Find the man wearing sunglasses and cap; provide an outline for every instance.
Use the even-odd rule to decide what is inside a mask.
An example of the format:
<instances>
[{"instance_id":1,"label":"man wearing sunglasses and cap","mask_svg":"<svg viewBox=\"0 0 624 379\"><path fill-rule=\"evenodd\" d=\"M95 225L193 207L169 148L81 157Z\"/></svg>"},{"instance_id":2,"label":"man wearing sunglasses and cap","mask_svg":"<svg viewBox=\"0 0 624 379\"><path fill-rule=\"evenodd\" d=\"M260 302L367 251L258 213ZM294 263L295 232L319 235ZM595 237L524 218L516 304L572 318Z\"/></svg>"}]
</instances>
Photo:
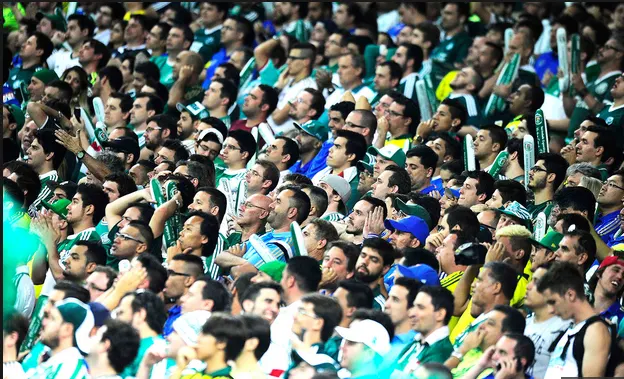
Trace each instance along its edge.
<instances>
[{"instance_id":1,"label":"man wearing sunglasses and cap","mask_svg":"<svg viewBox=\"0 0 624 379\"><path fill-rule=\"evenodd\" d=\"M176 107L180 114L179 120L177 124L177 130L178 138L183 144L189 152L189 154L195 154L195 143L194 134L197 129L198 124L209 117L210 115L205 106L200 102L196 102L188 105L185 105L181 103L177 103Z\"/></svg>"}]
</instances>

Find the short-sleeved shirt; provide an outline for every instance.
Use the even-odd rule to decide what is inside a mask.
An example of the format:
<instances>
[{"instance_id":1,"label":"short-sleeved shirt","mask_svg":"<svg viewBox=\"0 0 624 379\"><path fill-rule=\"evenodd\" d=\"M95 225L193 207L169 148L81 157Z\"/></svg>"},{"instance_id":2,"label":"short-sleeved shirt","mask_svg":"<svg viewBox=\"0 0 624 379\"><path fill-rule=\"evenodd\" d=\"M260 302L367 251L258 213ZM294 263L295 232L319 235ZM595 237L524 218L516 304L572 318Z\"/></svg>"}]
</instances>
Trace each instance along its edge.
<instances>
[{"instance_id":1,"label":"short-sleeved shirt","mask_svg":"<svg viewBox=\"0 0 624 379\"><path fill-rule=\"evenodd\" d=\"M47 181L54 181L58 182L58 175L57 171L53 170L49 172L39 176L40 181L41 183L41 187L40 192L36 200L32 203L30 208L34 210L41 210L42 206L42 201L49 202L54 195L53 191L47 186Z\"/></svg>"},{"instance_id":2,"label":"short-sleeved shirt","mask_svg":"<svg viewBox=\"0 0 624 379\"><path fill-rule=\"evenodd\" d=\"M448 96L451 99L456 99L462 103L465 107L467 111L468 115L466 125L472 125L470 126L480 127L483 121L483 117L480 105L477 99L473 95L461 94L452 94Z\"/></svg>"},{"instance_id":3,"label":"short-sleeved shirt","mask_svg":"<svg viewBox=\"0 0 624 379\"><path fill-rule=\"evenodd\" d=\"M620 145L624 142L624 104L616 107L612 104L607 106L603 110L598 113L598 117L604 120L609 127L613 129L616 139Z\"/></svg>"},{"instance_id":4,"label":"short-sleeved shirt","mask_svg":"<svg viewBox=\"0 0 624 379\"><path fill-rule=\"evenodd\" d=\"M164 54L160 56L151 57L150 62L154 63L159 68L160 72L160 82L164 85L169 89L171 88L174 82L173 73L173 65L169 63L169 58L168 54Z\"/></svg>"},{"instance_id":5,"label":"short-sleeved shirt","mask_svg":"<svg viewBox=\"0 0 624 379\"><path fill-rule=\"evenodd\" d=\"M453 64L462 62L468 54L468 50L472 43L472 39L466 31L462 31L452 37L448 38L441 36L439 45L431 52L430 58L432 62L432 80L436 86L448 72L455 69Z\"/></svg>"},{"instance_id":6,"label":"short-sleeved shirt","mask_svg":"<svg viewBox=\"0 0 624 379\"><path fill-rule=\"evenodd\" d=\"M210 61L215 53L219 48L221 38L221 34L222 24L210 29L201 29L196 31L194 37L194 41L191 46L190 50L196 52L200 54L204 60L206 62Z\"/></svg>"},{"instance_id":7,"label":"short-sleeved shirt","mask_svg":"<svg viewBox=\"0 0 624 379\"><path fill-rule=\"evenodd\" d=\"M453 346L448 338L449 334L448 327L444 327L435 331L423 341L418 335L412 343L408 344L400 354L395 368L405 374L410 374L417 370L420 365L428 363L444 363L449 357L453 351Z\"/></svg>"}]
</instances>

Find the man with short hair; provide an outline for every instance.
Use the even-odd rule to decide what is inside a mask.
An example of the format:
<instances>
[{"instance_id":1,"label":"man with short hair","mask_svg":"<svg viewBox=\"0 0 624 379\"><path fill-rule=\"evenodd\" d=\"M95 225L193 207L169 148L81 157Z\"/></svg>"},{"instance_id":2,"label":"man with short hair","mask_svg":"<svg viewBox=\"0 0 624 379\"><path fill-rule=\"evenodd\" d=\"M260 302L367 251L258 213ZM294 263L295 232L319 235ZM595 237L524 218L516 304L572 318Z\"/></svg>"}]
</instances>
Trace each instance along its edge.
<instances>
[{"instance_id":1,"label":"man with short hair","mask_svg":"<svg viewBox=\"0 0 624 379\"><path fill-rule=\"evenodd\" d=\"M106 119L106 108L108 104L108 101L113 93L117 93L121 88L123 84L123 77L119 68L112 66L105 66L97 71L96 77L92 88L93 96L100 97L105 107L105 118L104 123L107 124Z\"/></svg>"},{"instance_id":2,"label":"man with short hair","mask_svg":"<svg viewBox=\"0 0 624 379\"><path fill-rule=\"evenodd\" d=\"M83 42L80 48L78 55L79 62L89 77L90 84L94 84L97 79L93 79L98 76L98 71L105 68L110 58L110 52L107 46L100 42L92 38L90 38Z\"/></svg>"},{"instance_id":3,"label":"man with short hair","mask_svg":"<svg viewBox=\"0 0 624 379\"><path fill-rule=\"evenodd\" d=\"M417 146L407 152L407 158L405 166L410 177L412 190L416 191L425 195L429 195L438 192L438 190L436 186L431 183L436 170L438 157L433 149L425 145L420 146Z\"/></svg>"},{"instance_id":4,"label":"man with short hair","mask_svg":"<svg viewBox=\"0 0 624 379\"><path fill-rule=\"evenodd\" d=\"M66 40L72 51L63 50L59 50L55 53L51 55L47 62L50 68L54 70L60 78L67 69L76 66L81 67L80 56L80 51L84 43L93 36L95 28L95 23L91 18L83 14L73 14L68 17L67 25Z\"/></svg>"},{"instance_id":5,"label":"man with short hair","mask_svg":"<svg viewBox=\"0 0 624 379\"><path fill-rule=\"evenodd\" d=\"M83 354L89 351L89 333L94 326L94 317L88 306L79 300L71 298L57 302L45 312L41 337L42 343L50 349L50 358L37 366L34 370L28 370L25 377L37 377L66 378L75 375L79 377L88 375L87 365Z\"/></svg>"},{"instance_id":6,"label":"man with short hair","mask_svg":"<svg viewBox=\"0 0 624 379\"><path fill-rule=\"evenodd\" d=\"M527 284L527 290L524 305L534 313L527 317L526 322L526 328L524 334L532 340L534 344L536 352L535 360L533 364L526 372L536 378L543 379L545 375L551 355L550 347L558 336L562 334L571 327L570 321L564 321L560 317L555 315L549 305L547 304L545 296L537 290L539 282L551 266L550 262L542 265L535 267L531 281Z\"/></svg>"},{"instance_id":7,"label":"man with short hair","mask_svg":"<svg viewBox=\"0 0 624 379\"><path fill-rule=\"evenodd\" d=\"M396 145L404 150L408 150L417 128L420 117L420 110L414 101L400 94L392 100L394 100L385 113L383 117L378 119L378 133L379 137L373 145L379 148L389 144ZM389 132L391 138L383 138Z\"/></svg>"},{"instance_id":8,"label":"man with short hair","mask_svg":"<svg viewBox=\"0 0 624 379\"><path fill-rule=\"evenodd\" d=\"M432 67L432 79L434 79L434 85L437 85L448 72L454 69L454 64L463 62L471 45L472 40L465 28L470 16L470 8L466 3L452 2L445 5L442 10L442 16L440 42L431 53Z\"/></svg>"},{"instance_id":9,"label":"man with short hair","mask_svg":"<svg viewBox=\"0 0 624 379\"><path fill-rule=\"evenodd\" d=\"M242 129L246 131L251 132L254 127L257 127L264 123L266 123L271 114L273 114L278 105L278 93L275 88L264 84L261 84L252 89L250 93L246 96L242 107L242 111L247 118L233 122L230 128L230 131Z\"/></svg>"},{"instance_id":10,"label":"man with short hair","mask_svg":"<svg viewBox=\"0 0 624 379\"><path fill-rule=\"evenodd\" d=\"M591 233L578 229L571 231L564 231L563 238L559 244L559 248L555 252L555 261L564 262L569 262L575 265L578 271L582 273L586 273L592 265L596 257L596 244Z\"/></svg>"},{"instance_id":11,"label":"man with short hair","mask_svg":"<svg viewBox=\"0 0 624 379\"><path fill-rule=\"evenodd\" d=\"M187 290L180 299L181 315L191 315L197 312L223 312L231 306L231 297L227 289L224 285L217 281L212 279L208 276L198 276L191 286Z\"/></svg>"},{"instance_id":12,"label":"man with short hair","mask_svg":"<svg viewBox=\"0 0 624 379\"><path fill-rule=\"evenodd\" d=\"M410 176L404 168L396 166L390 166L383 170L380 174L375 182L371 187L372 191L371 196L383 200L390 194L398 194L407 195L410 191L411 185Z\"/></svg>"},{"instance_id":13,"label":"man with short hair","mask_svg":"<svg viewBox=\"0 0 624 379\"><path fill-rule=\"evenodd\" d=\"M582 134L578 143L571 153L570 149L572 145L568 145L562 149L561 153L569 163L582 162L586 162L597 168L601 173L603 182L608 178L608 161L617 156L617 145L615 133L612 129L600 126L590 126L585 133Z\"/></svg>"},{"instance_id":14,"label":"man with short hair","mask_svg":"<svg viewBox=\"0 0 624 379\"><path fill-rule=\"evenodd\" d=\"M237 130L229 133L224 142L220 157L223 161L226 167L216 171L216 180L217 188L226 194L231 194L232 198L232 202L228 204L228 209L235 209L237 196L244 196L244 193L240 193L239 188L244 180L247 171L246 167L248 163L256 153L257 144L251 133L243 130Z\"/></svg>"},{"instance_id":15,"label":"man with short hair","mask_svg":"<svg viewBox=\"0 0 624 379\"><path fill-rule=\"evenodd\" d=\"M195 32L194 41L191 49L200 53L207 60L211 57L218 51L221 40L221 32L225 19L232 4L219 2L207 2L199 4L200 16L195 22L199 24L197 29L196 24L192 22L191 27Z\"/></svg>"},{"instance_id":16,"label":"man with short hair","mask_svg":"<svg viewBox=\"0 0 624 379\"><path fill-rule=\"evenodd\" d=\"M166 140L178 138L178 126L175 119L171 116L166 114L161 115L156 115L149 118L145 121L147 126L143 135L145 145L141 153L142 157L141 159L153 152L160 150Z\"/></svg>"},{"instance_id":17,"label":"man with short hair","mask_svg":"<svg viewBox=\"0 0 624 379\"><path fill-rule=\"evenodd\" d=\"M329 244L338 240L338 234L335 227L329 222L318 218L314 218L303 228L302 232L304 239L304 244L308 254L320 263L322 262L326 251Z\"/></svg>"},{"instance_id":18,"label":"man with short hair","mask_svg":"<svg viewBox=\"0 0 624 379\"><path fill-rule=\"evenodd\" d=\"M341 238L360 245L367 236L363 236L365 221L376 208L380 207L382 212L383 219L387 219L387 209L384 201L370 196L366 196L358 200L353 208L353 212L348 215L346 223L345 235L342 235Z\"/></svg>"},{"instance_id":19,"label":"man with short hair","mask_svg":"<svg viewBox=\"0 0 624 379\"><path fill-rule=\"evenodd\" d=\"M410 313L414 304L414 300L422 287L422 283L414 279L402 277L399 277L394 279L394 283L388 294L388 298L384 306L384 312L389 315L395 328L395 335L391 342L391 350L388 357L390 361L396 360L405 347L412 342L416 334L411 325Z\"/></svg>"},{"instance_id":20,"label":"man with short hair","mask_svg":"<svg viewBox=\"0 0 624 379\"><path fill-rule=\"evenodd\" d=\"M624 287L624 281L622 275L624 272L624 260L614 256L609 256L603 260L591 281L590 288L595 287L593 291L594 301L594 309L599 312L601 316L610 321L615 325L619 325L620 321L624 318L624 310L619 303L618 295Z\"/></svg>"},{"instance_id":21,"label":"man with short hair","mask_svg":"<svg viewBox=\"0 0 624 379\"><path fill-rule=\"evenodd\" d=\"M291 169L292 174L301 174L309 178L314 177L317 173L326 168L326 161L327 157L320 153L324 144L329 138L329 128L325 125L317 121L310 121L303 124L299 125L299 131L296 136L295 139L299 147L300 159Z\"/></svg>"},{"instance_id":22,"label":"man with short hair","mask_svg":"<svg viewBox=\"0 0 624 379\"><path fill-rule=\"evenodd\" d=\"M553 265L542 278L538 284L538 291L543 293L549 306L555 314L565 320L571 320L576 326L567 330L556 346L551 356L545 376L547 378L557 375L567 375L589 377L596 377L605 376L612 342L611 324L598 316L586 298L584 291L584 276L574 263L558 262ZM572 351L580 351L582 355L578 361ZM563 350L567 345L570 349L567 354L563 354ZM577 348L578 344L585 347L581 349Z\"/></svg>"},{"instance_id":23,"label":"man with short hair","mask_svg":"<svg viewBox=\"0 0 624 379\"><path fill-rule=\"evenodd\" d=\"M174 82L173 73L173 67L177 57L182 51L190 49L191 46L194 40L193 32L188 25L174 24L169 30L166 40L166 54L149 59L158 66L160 70L160 82L170 89Z\"/></svg>"},{"instance_id":24,"label":"man with short hair","mask_svg":"<svg viewBox=\"0 0 624 379\"><path fill-rule=\"evenodd\" d=\"M245 177L245 181L247 190L245 194L240 195L247 197L256 194L267 195L272 192L277 186L279 182L279 172L277 166L273 163L269 161L260 159L246 172Z\"/></svg>"},{"instance_id":25,"label":"man with short hair","mask_svg":"<svg viewBox=\"0 0 624 379\"><path fill-rule=\"evenodd\" d=\"M535 165L531 168L527 167L524 168L530 170L528 188L532 190L535 198L533 202L527 205L528 210L531 214L535 235L544 235L546 231L548 221L553 205L552 201L555 193L565 178L565 173L568 167L561 155L552 153L544 153L537 156ZM542 225L539 231L536 229Z\"/></svg>"},{"instance_id":26,"label":"man with short hair","mask_svg":"<svg viewBox=\"0 0 624 379\"><path fill-rule=\"evenodd\" d=\"M139 351L140 339L138 331L128 324L117 320L109 319L98 331L94 339L95 340L86 359L89 368L89 372L93 377L115 376L121 374L127 366L131 364L135 359Z\"/></svg>"},{"instance_id":27,"label":"man with short hair","mask_svg":"<svg viewBox=\"0 0 624 379\"><path fill-rule=\"evenodd\" d=\"M164 108L163 101L155 95L141 92L137 94L130 112L130 121L139 139L139 146L142 150L146 143L144 134L146 133L147 125L147 121L149 118L162 113Z\"/></svg>"},{"instance_id":28,"label":"man with short hair","mask_svg":"<svg viewBox=\"0 0 624 379\"><path fill-rule=\"evenodd\" d=\"M616 172L604 182L597 199L600 211L597 215L595 227L596 232L607 245L612 244L616 232L620 229L621 219L620 213L624 207L622 200L624 197L624 170L620 170Z\"/></svg>"},{"instance_id":29,"label":"man with short hair","mask_svg":"<svg viewBox=\"0 0 624 379\"><path fill-rule=\"evenodd\" d=\"M450 83L450 87L452 91L449 96L450 99L456 99L463 103L468 113L467 125L477 128L481 127L483 117L479 103L478 95L483 85L483 79L478 71L472 67L468 66L461 69Z\"/></svg>"},{"instance_id":30,"label":"man with short hair","mask_svg":"<svg viewBox=\"0 0 624 379\"><path fill-rule=\"evenodd\" d=\"M418 126L414 139L418 143L422 143L430 136L432 132L438 133L443 132L448 132L454 135L465 125L468 115L466 109L460 101L456 99L451 99L447 98L441 102L436 111L433 115L431 120L427 121L422 121Z\"/></svg>"},{"instance_id":31,"label":"man with short hair","mask_svg":"<svg viewBox=\"0 0 624 379\"><path fill-rule=\"evenodd\" d=\"M12 68L7 79L7 84L17 94L22 93L19 89L22 84L26 85L30 84L33 74L37 71L43 69L43 65L52 53L53 49L53 45L50 39L44 34L40 32L36 32L28 38L20 50L19 55L22 59L22 65ZM20 102L25 100L18 96Z\"/></svg>"},{"instance_id":32,"label":"man with short hair","mask_svg":"<svg viewBox=\"0 0 624 379\"><path fill-rule=\"evenodd\" d=\"M299 311L295 314L292 331L295 335L293 346L297 351L307 348L320 348L319 352L323 351L324 345L334 333L334 328L338 326L343 318L342 309L337 299L319 294L314 293L305 295L300 299Z\"/></svg>"},{"instance_id":33,"label":"man with short hair","mask_svg":"<svg viewBox=\"0 0 624 379\"><path fill-rule=\"evenodd\" d=\"M163 337L167 337L173 331L172 326L182 313L181 298L187 293L192 285L203 273L203 262L199 257L188 254L180 254L173 257L168 263L168 276L163 293L166 299L174 304L168 311L168 317L163 329Z\"/></svg>"},{"instance_id":34,"label":"man with short hair","mask_svg":"<svg viewBox=\"0 0 624 379\"><path fill-rule=\"evenodd\" d=\"M4 317L3 328L3 375L20 375L23 377L25 374L21 365L17 360L19 351L28 331L29 323L27 318L16 310L8 311Z\"/></svg>"},{"instance_id":35,"label":"man with short hair","mask_svg":"<svg viewBox=\"0 0 624 379\"><path fill-rule=\"evenodd\" d=\"M526 371L533 364L536 352L536 349L532 341L526 336L519 333L507 333L502 336L495 345L489 348L470 371L463 376L467 379L475 379L488 369L492 369L494 371L484 378L491 379L503 375L507 378L514 379L523 379L527 377Z\"/></svg>"},{"instance_id":36,"label":"man with short hair","mask_svg":"<svg viewBox=\"0 0 624 379\"><path fill-rule=\"evenodd\" d=\"M362 109L358 109L350 112L345 119L343 123L342 129L356 132L363 135L365 137L367 144L371 146L377 130L377 118L372 111ZM332 131L333 137L335 138L337 132L335 127ZM332 122L330 117L330 128Z\"/></svg>"},{"instance_id":37,"label":"man with short hair","mask_svg":"<svg viewBox=\"0 0 624 379\"><path fill-rule=\"evenodd\" d=\"M48 129L41 129L35 131L33 139L30 146L26 152L28 156L27 162L37 173L41 182L41 189L37 198L31 206L31 210L40 210L43 201L48 201L52 198L53 194L47 184L48 181L58 181L58 175L57 170L63 161L67 151L64 146L56 142L54 132Z\"/></svg>"},{"instance_id":38,"label":"man with short hair","mask_svg":"<svg viewBox=\"0 0 624 379\"><path fill-rule=\"evenodd\" d=\"M328 154L326 163L328 167L315 175L312 180L315 185L319 184L321 179L329 174L337 175L342 177L349 182L352 192L357 191L357 187L359 180L356 164L363 159L366 153L367 145L363 136L357 133L345 130L338 132L333 145ZM350 210L357 201L357 197L353 196L346 205Z\"/></svg>"},{"instance_id":39,"label":"man with short hair","mask_svg":"<svg viewBox=\"0 0 624 379\"><path fill-rule=\"evenodd\" d=\"M440 274L441 281L440 282L441 286L454 293L454 291L467 268L467 265L459 265L455 260L455 252L457 248L467 242L468 240L465 233L453 229L444 239L442 243L435 251L437 260L439 261L441 273Z\"/></svg>"},{"instance_id":40,"label":"man with short hair","mask_svg":"<svg viewBox=\"0 0 624 379\"><path fill-rule=\"evenodd\" d=\"M392 61L397 63L401 69L402 73L398 87L394 86L398 91L406 97L415 101L417 99L416 94L416 82L419 77L419 73L422 68L424 56L423 50L419 45L403 42L397 48L395 53L392 57Z\"/></svg>"},{"instance_id":41,"label":"man with short hair","mask_svg":"<svg viewBox=\"0 0 624 379\"><path fill-rule=\"evenodd\" d=\"M246 338L246 332L242 321L234 316L224 313L219 313L211 316L203 326L197 340L195 348L197 359L206 364L206 369L197 374L209 377L231 377L230 373L232 369L227 362L235 360L244 349Z\"/></svg>"},{"instance_id":42,"label":"man with short hair","mask_svg":"<svg viewBox=\"0 0 624 379\"><path fill-rule=\"evenodd\" d=\"M470 171L464 173L467 177L460 191L460 196L457 204L467 207L471 207L478 204L485 204L491 197L494 191L494 179L487 172L481 171Z\"/></svg>"},{"instance_id":43,"label":"man with short hair","mask_svg":"<svg viewBox=\"0 0 624 379\"><path fill-rule=\"evenodd\" d=\"M355 278L360 281L366 283L373 291L374 296L373 309L383 309L386 300L386 296L382 294L379 283L379 279L384 277L394 262L394 257L395 251L390 243L380 238L369 238L364 240L360 254L356 263Z\"/></svg>"},{"instance_id":44,"label":"man with short hair","mask_svg":"<svg viewBox=\"0 0 624 379\"><path fill-rule=\"evenodd\" d=\"M230 110L233 105L235 105L238 90L235 84L226 79L221 79L217 78L212 81L209 87L206 91L203 99L201 103L209 112L210 116L215 117L224 122L228 129L231 125Z\"/></svg>"},{"instance_id":45,"label":"man with short hair","mask_svg":"<svg viewBox=\"0 0 624 379\"><path fill-rule=\"evenodd\" d=\"M136 291L130 292L123 296L118 306L114 311L115 316L114 318L131 326L138 332L140 339L139 351L134 361L127 366L123 371L121 376L136 376L141 362L146 352L152 345L165 342L160 336L163 330L163 326L167 318L164 304L159 296L150 291Z\"/></svg>"},{"instance_id":46,"label":"man with short hair","mask_svg":"<svg viewBox=\"0 0 624 379\"><path fill-rule=\"evenodd\" d=\"M403 76L403 69L396 61L386 61L376 66L374 81L374 89L377 93L376 97L371 105L374 107L380 98L386 93L392 90L398 86ZM415 89L415 82L414 87Z\"/></svg>"},{"instance_id":47,"label":"man with short hair","mask_svg":"<svg viewBox=\"0 0 624 379\"><path fill-rule=\"evenodd\" d=\"M280 310L281 297L282 293L282 287L277 283L271 282L252 283L239 299L243 310L245 314L251 314L264 318L270 325L274 322Z\"/></svg>"},{"instance_id":48,"label":"man with short hair","mask_svg":"<svg viewBox=\"0 0 624 379\"><path fill-rule=\"evenodd\" d=\"M129 122L129 114L133 106L133 100L129 95L116 92L112 92L105 103L105 115L104 122L107 128L107 132L109 134L117 128L125 128ZM102 82L106 76L99 75L99 82L103 86Z\"/></svg>"},{"instance_id":49,"label":"man with short hair","mask_svg":"<svg viewBox=\"0 0 624 379\"><path fill-rule=\"evenodd\" d=\"M319 286L325 290L331 290L335 289L338 282L350 279L354 276L356 264L359 256L359 251L357 246L348 242L338 240L329 244L325 252L322 265L323 277L329 277L333 279L323 281ZM372 298L371 305L372 307Z\"/></svg>"},{"instance_id":50,"label":"man with short hair","mask_svg":"<svg viewBox=\"0 0 624 379\"><path fill-rule=\"evenodd\" d=\"M291 173L290 168L294 166L299 159L300 150L298 145L293 139L283 136L277 136L275 140L270 144L268 144L264 158L265 159L275 164L280 172L280 178L278 186L282 183L285 176Z\"/></svg>"},{"instance_id":51,"label":"man with short hair","mask_svg":"<svg viewBox=\"0 0 624 379\"><path fill-rule=\"evenodd\" d=\"M499 153L505 149L508 139L507 134L504 129L495 125L485 125L480 127L480 129L474 141L474 145L475 157L478 161L482 171L489 172L494 164Z\"/></svg>"},{"instance_id":52,"label":"man with short hair","mask_svg":"<svg viewBox=\"0 0 624 379\"><path fill-rule=\"evenodd\" d=\"M153 234L148 225L140 221L131 221L119 229L113 237L109 255L115 260L108 263L110 264L115 261L126 260L131 261L140 254L150 251L150 249L153 245Z\"/></svg>"},{"instance_id":53,"label":"man with short hair","mask_svg":"<svg viewBox=\"0 0 624 379\"><path fill-rule=\"evenodd\" d=\"M410 316L414 321L411 328L415 332L413 337L398 356L395 369L405 374L409 374L417 369L419 365L432 362L443 364L452 352L452 345L449 339L449 330L448 325L453 312L453 297L451 292L447 289L439 287L425 286L420 288L414 299L412 307L409 311Z\"/></svg>"},{"instance_id":54,"label":"man with short hair","mask_svg":"<svg viewBox=\"0 0 624 379\"><path fill-rule=\"evenodd\" d=\"M350 53L341 56L338 60L338 73L340 84L342 88L336 88L326 100L325 109L329 109L335 104L341 101L344 94L348 92L352 94L355 99L361 96L365 96L369 103L375 98L375 93L368 87L363 84L363 79L365 75L365 66L363 57Z\"/></svg>"},{"instance_id":55,"label":"man with short hair","mask_svg":"<svg viewBox=\"0 0 624 379\"><path fill-rule=\"evenodd\" d=\"M68 258L64 261L65 267L63 271L63 276L64 280L75 282L79 284L83 284L91 273L93 273L96 267L105 265L106 261L106 253L103 247L97 242L87 240L83 240L75 243L70 249Z\"/></svg>"}]
</instances>

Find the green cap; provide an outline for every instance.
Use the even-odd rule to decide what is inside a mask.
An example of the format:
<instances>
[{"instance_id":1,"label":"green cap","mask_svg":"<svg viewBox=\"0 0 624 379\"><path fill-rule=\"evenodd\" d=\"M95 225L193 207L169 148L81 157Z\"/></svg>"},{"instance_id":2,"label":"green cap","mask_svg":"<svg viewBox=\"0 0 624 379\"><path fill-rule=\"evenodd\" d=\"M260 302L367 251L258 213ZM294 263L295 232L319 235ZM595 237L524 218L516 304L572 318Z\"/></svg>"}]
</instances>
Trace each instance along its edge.
<instances>
[{"instance_id":1,"label":"green cap","mask_svg":"<svg viewBox=\"0 0 624 379\"><path fill-rule=\"evenodd\" d=\"M23 111L18 106L14 105L7 105L9 111L15 120L17 126L16 130L19 131L21 130L25 123L25 116Z\"/></svg>"},{"instance_id":2,"label":"green cap","mask_svg":"<svg viewBox=\"0 0 624 379\"><path fill-rule=\"evenodd\" d=\"M68 212L67 208L71 203L72 202L68 199L60 199L55 202L51 204L45 201L42 201L43 208L44 207L52 211L58 215L63 219L65 220Z\"/></svg>"},{"instance_id":3,"label":"green cap","mask_svg":"<svg viewBox=\"0 0 624 379\"><path fill-rule=\"evenodd\" d=\"M424 220L429 228L430 232L434 227L431 216L424 207L417 204L407 204L400 199L395 197L394 207L401 211L409 216L415 216Z\"/></svg>"},{"instance_id":4,"label":"green cap","mask_svg":"<svg viewBox=\"0 0 624 379\"><path fill-rule=\"evenodd\" d=\"M514 201L506 207L499 209L500 213L513 217L523 222L525 226L532 230L531 216L527 209L517 201Z\"/></svg>"},{"instance_id":5,"label":"green cap","mask_svg":"<svg viewBox=\"0 0 624 379\"><path fill-rule=\"evenodd\" d=\"M211 117L207 109L201 102L196 102L188 105L185 105L181 103L177 103L176 108L179 112L185 111L189 113L192 119L197 120L202 120Z\"/></svg>"},{"instance_id":6,"label":"green cap","mask_svg":"<svg viewBox=\"0 0 624 379\"><path fill-rule=\"evenodd\" d=\"M54 28L59 31L66 32L66 28L67 26L65 20L62 16L63 15L53 14L49 14L41 12L38 12L36 15L37 22L44 18L50 20Z\"/></svg>"},{"instance_id":7,"label":"green cap","mask_svg":"<svg viewBox=\"0 0 624 379\"><path fill-rule=\"evenodd\" d=\"M395 145L387 145L380 149L378 149L374 146L370 146L367 152L375 156L379 155L386 159L388 159L396 163L400 168L405 168L406 159L406 155L404 151L399 147Z\"/></svg>"},{"instance_id":8,"label":"green cap","mask_svg":"<svg viewBox=\"0 0 624 379\"><path fill-rule=\"evenodd\" d=\"M60 80L55 71L48 69L44 68L37 71L33 74L33 77L40 80L41 81L46 85L55 80Z\"/></svg>"},{"instance_id":9,"label":"green cap","mask_svg":"<svg viewBox=\"0 0 624 379\"><path fill-rule=\"evenodd\" d=\"M301 125L295 122L294 125L295 127L312 136L318 139L322 142L326 142L328 140L330 131L329 127L315 120L311 120Z\"/></svg>"},{"instance_id":10,"label":"green cap","mask_svg":"<svg viewBox=\"0 0 624 379\"><path fill-rule=\"evenodd\" d=\"M554 251L558 249L559 244L563 238L563 234L559 233L555 230L551 230L540 240L542 241L537 241L532 239L533 242L549 250L550 251Z\"/></svg>"},{"instance_id":11,"label":"green cap","mask_svg":"<svg viewBox=\"0 0 624 379\"><path fill-rule=\"evenodd\" d=\"M374 171L374 165L372 165L368 163L363 160L360 160L357 164L358 171L362 172L365 171L366 171L372 174Z\"/></svg>"},{"instance_id":12,"label":"green cap","mask_svg":"<svg viewBox=\"0 0 624 379\"><path fill-rule=\"evenodd\" d=\"M269 276L275 281L279 283L282 278L284 269L286 268L286 263L278 261L275 261L263 264L258 270L262 272Z\"/></svg>"}]
</instances>

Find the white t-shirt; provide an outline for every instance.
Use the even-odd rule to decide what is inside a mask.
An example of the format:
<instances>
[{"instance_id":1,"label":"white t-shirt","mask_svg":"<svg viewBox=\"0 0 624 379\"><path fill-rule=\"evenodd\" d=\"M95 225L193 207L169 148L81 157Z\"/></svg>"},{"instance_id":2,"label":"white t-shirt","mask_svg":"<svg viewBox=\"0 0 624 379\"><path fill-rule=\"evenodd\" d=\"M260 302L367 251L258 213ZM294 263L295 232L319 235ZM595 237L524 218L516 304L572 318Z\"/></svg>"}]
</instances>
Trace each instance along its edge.
<instances>
[{"instance_id":1,"label":"white t-shirt","mask_svg":"<svg viewBox=\"0 0 624 379\"><path fill-rule=\"evenodd\" d=\"M54 66L49 66L54 70L58 76L60 78L66 69L76 66L82 67L80 63L77 54L75 58L72 58L72 52L70 51L62 50L55 53L56 57L54 57Z\"/></svg>"},{"instance_id":2,"label":"white t-shirt","mask_svg":"<svg viewBox=\"0 0 624 379\"><path fill-rule=\"evenodd\" d=\"M526 372L538 379L545 378L545 374L547 369L551 354L548 350L554 341L562 332L567 330L573 324L569 321L563 321L559 316L554 316L544 322L536 323L534 315L530 315L526 321L526 326L524 334L533 341L535 348L535 358L533 366Z\"/></svg>"},{"instance_id":3,"label":"white t-shirt","mask_svg":"<svg viewBox=\"0 0 624 379\"><path fill-rule=\"evenodd\" d=\"M550 358L546 372L544 377L550 379L559 379L563 377L579 377L579 367L573 355L573 349L575 336L582 328L586 324L586 320L576 325L572 328L568 329L558 343ZM565 357L561 358L564 348L569 340L569 345Z\"/></svg>"}]
</instances>

